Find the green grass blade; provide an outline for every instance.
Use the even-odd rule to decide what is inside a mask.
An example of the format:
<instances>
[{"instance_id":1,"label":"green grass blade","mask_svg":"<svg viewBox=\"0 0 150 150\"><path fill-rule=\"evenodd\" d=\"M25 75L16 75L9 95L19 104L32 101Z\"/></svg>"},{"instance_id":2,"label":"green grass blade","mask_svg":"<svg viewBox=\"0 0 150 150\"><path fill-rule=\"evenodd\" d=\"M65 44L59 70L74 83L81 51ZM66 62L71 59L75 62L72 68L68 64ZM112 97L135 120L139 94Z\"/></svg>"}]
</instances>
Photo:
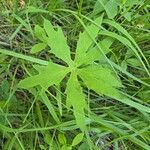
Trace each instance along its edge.
<instances>
[{"instance_id":1,"label":"green grass blade","mask_svg":"<svg viewBox=\"0 0 150 150\"><path fill-rule=\"evenodd\" d=\"M42 65L46 65L47 67L48 63L49 62L39 59L29 56L23 55L25 54L16 53L16 52L4 49L1 49L0 47L0 53L7 55L12 56L16 58L22 59L28 61Z\"/></svg>"}]
</instances>

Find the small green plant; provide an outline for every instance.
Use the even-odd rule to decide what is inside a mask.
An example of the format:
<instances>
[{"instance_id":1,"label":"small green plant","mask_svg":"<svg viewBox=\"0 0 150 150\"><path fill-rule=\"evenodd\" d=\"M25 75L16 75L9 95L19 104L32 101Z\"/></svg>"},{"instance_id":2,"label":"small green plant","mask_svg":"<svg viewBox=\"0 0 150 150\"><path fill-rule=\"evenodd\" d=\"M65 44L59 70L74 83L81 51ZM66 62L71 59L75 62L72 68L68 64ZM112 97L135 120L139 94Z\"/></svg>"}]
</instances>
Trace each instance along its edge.
<instances>
[{"instance_id":1,"label":"small green plant","mask_svg":"<svg viewBox=\"0 0 150 150\"><path fill-rule=\"evenodd\" d=\"M62 145L60 150L72 150L72 148L76 146L82 142L84 137L84 134L82 133L80 133L76 135L72 141L72 143L70 144L67 143L67 140L64 134L58 134L58 140L61 145Z\"/></svg>"},{"instance_id":2,"label":"small green plant","mask_svg":"<svg viewBox=\"0 0 150 150\"><path fill-rule=\"evenodd\" d=\"M111 69L106 66L105 67L99 64L95 63L95 62L103 57L102 53L99 52L99 46L103 50L105 54L109 52L109 48L112 43L111 39L107 38L102 41L98 42L98 44L94 44L93 39L95 40L98 35L99 27L93 24L86 27L86 31L80 33L74 60L71 58L71 54L69 46L67 44L67 40L59 26L55 30L53 26L48 20L44 19L44 29L37 25L35 28L36 37L37 36L41 42L33 46L31 52L34 53L38 52L44 49L47 45L51 48L50 52L54 54L58 58L65 62L67 66L60 65L50 61L47 66L33 66L38 70L38 74L27 78L23 80L19 83L19 87L26 89L40 85L44 93L50 86L61 84L60 83L65 77L69 75L69 78L67 82L67 86L65 92L67 96L66 103L68 110L72 105L77 124L83 132L86 130L85 121L85 110L88 109L86 102L86 97L83 91L82 85L87 87L87 88L92 90L101 95L105 95L113 98L115 97L119 97L120 94L117 88L122 87L121 83L117 76L113 73ZM95 22L96 24L100 23L100 19L96 19Z\"/></svg>"},{"instance_id":3,"label":"small green plant","mask_svg":"<svg viewBox=\"0 0 150 150\"><path fill-rule=\"evenodd\" d=\"M150 150L150 104L150 47L149 43L150 17L149 12L150 4L150 0L90 0L86 1L80 0L29 0L0 0L0 7L1 12L0 23L0 125L0 149L9 150L13 149L22 150L30 149L47 150L85 150L112 149L116 150L129 149L141 149ZM25 3L23 7L19 7L21 3ZM45 18L43 26L43 18ZM31 29L35 26L35 30Z\"/></svg>"}]
</instances>

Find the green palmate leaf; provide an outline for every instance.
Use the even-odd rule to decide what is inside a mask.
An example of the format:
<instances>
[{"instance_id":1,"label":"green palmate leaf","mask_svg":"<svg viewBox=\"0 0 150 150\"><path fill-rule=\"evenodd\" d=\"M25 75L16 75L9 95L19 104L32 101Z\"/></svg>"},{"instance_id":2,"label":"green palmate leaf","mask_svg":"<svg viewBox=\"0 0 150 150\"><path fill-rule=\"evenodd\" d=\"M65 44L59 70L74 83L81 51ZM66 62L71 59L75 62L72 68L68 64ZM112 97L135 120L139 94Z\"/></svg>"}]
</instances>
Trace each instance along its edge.
<instances>
[{"instance_id":1,"label":"green palmate leaf","mask_svg":"<svg viewBox=\"0 0 150 150\"><path fill-rule=\"evenodd\" d=\"M29 77L21 81L18 86L21 88L29 88L39 85L45 88L46 89L50 86L51 86L55 84L57 85L65 76L68 72L68 68L55 64L51 62L49 62L48 66L44 67L42 67L41 72L39 69L39 74L34 76Z\"/></svg>"},{"instance_id":2,"label":"green palmate leaf","mask_svg":"<svg viewBox=\"0 0 150 150\"><path fill-rule=\"evenodd\" d=\"M87 51L90 46L92 45L93 41L92 39L95 39L98 34L99 30L99 26L98 28L97 26L93 24L88 26L87 26L85 31L82 33L80 33L79 38L77 45L75 60L76 63L79 64L80 64L83 59L84 57L85 59L86 53ZM95 20L95 23L98 24L100 23L100 19L99 18Z\"/></svg>"},{"instance_id":3,"label":"green palmate leaf","mask_svg":"<svg viewBox=\"0 0 150 150\"><path fill-rule=\"evenodd\" d=\"M88 88L93 90L99 94L103 94L111 97L116 96L120 95L119 94L118 90L116 90L116 87L120 87L122 86L120 80L117 79L112 73L110 69L104 68L100 66L96 65L91 65L87 67L79 70L79 74L83 81L86 85Z\"/></svg>"},{"instance_id":4,"label":"green palmate leaf","mask_svg":"<svg viewBox=\"0 0 150 150\"><path fill-rule=\"evenodd\" d=\"M47 66L42 66L36 65L32 66L37 70L38 74L27 78L23 80L19 83L19 87L27 89L38 85L42 87L43 93L49 87L53 85L58 85L69 72L71 72L70 76L67 83L66 90L67 97L66 102L68 109L72 106L74 115L76 119L76 122L82 131L85 131L86 128L85 123L85 112L84 112L87 108L85 100L85 96L79 83L77 76L80 76L87 87L95 91L99 94L103 94L114 98L120 94L116 88L121 87L121 83L111 72L108 68L104 68L100 66L96 65L90 65L94 63L93 62L98 60L110 51L110 47L113 42L113 38L107 38L99 42L98 45L102 48L103 54L100 53L98 48L93 42L95 38L95 41L99 31L99 27L98 27L93 24L85 27L86 31L85 31L79 35L79 40L77 46L75 58L74 63L71 58L69 46L67 45L67 41L61 29L61 28L54 29L54 28L48 20L44 20L44 32L41 27L37 26L35 27L36 34L41 41L43 42L32 48L31 52L39 51L47 45L51 46L51 53L56 54L54 55L67 63L69 67L65 67L54 63L50 61ZM59 119L53 108L51 103L48 102L48 97L41 95L44 102L47 105L50 112L56 122L59 122ZM95 23L97 24L101 19L96 19ZM83 67L80 69L82 64L89 67Z\"/></svg>"},{"instance_id":5,"label":"green palmate leaf","mask_svg":"<svg viewBox=\"0 0 150 150\"><path fill-rule=\"evenodd\" d=\"M66 90L67 98L66 102L69 107L72 106L73 106L75 118L76 118L77 125L84 131L85 129L85 115L84 110L86 106L85 97L82 91L82 89L78 81L76 73L74 73L76 72L72 73L69 80L68 81Z\"/></svg>"},{"instance_id":6,"label":"green palmate leaf","mask_svg":"<svg viewBox=\"0 0 150 150\"><path fill-rule=\"evenodd\" d=\"M77 126L84 132L86 129L85 115L85 111L87 108L86 99L81 86L77 77L80 77L87 87L101 95L105 95L117 100L121 102L137 109L141 111L150 112L150 110L148 107L131 100L122 94L117 88L123 87L120 81L114 73L108 68L102 67L101 65L97 65L92 62L102 59L101 58L110 51L110 47L113 42L113 38L118 40L128 47L129 47L137 54L138 54L135 49L132 45L131 40L132 41L129 37L125 38L115 33L107 31L99 31L99 27L92 25L85 27L85 31L79 35L79 40L77 46L75 58L74 63L71 58L69 46L67 44L67 40L62 32L61 28L54 29L51 23L47 19L44 22L44 29L36 25L35 32L37 37L44 43L51 47L51 53L56 54L54 55L67 63L69 67L66 67L50 62L38 60L34 58L28 57L23 55L19 55L13 52L9 52L2 50L0 50L2 53L11 55L12 56L17 56L17 58L20 58L41 64L41 66L34 66L38 73L35 75L27 78L23 80L19 83L19 87L27 89L38 85L42 87L42 94L40 95L42 100L47 107L54 120L59 124L60 120L50 100L45 92L47 88L53 85L57 85L66 77L68 80L66 87L66 103L68 110L73 106L73 111L76 121ZM77 145L83 139L83 135L78 135L74 140L73 145ZM111 61L111 65L126 74L131 78L136 79L133 76L121 69L112 62ZM107 36L109 37L99 42L98 41L97 34ZM66 142L64 139L59 143L66 144ZM100 19L96 19L95 23L98 24L99 20ZM106 127L111 127L107 126L108 122L104 122ZM103 54L99 52L100 47ZM66 76L70 72L70 77ZM115 130L114 125L111 129ZM98 44L94 43L95 40ZM140 81L137 78L136 81ZM120 30L120 26L118 29ZM117 132L120 134L121 132ZM63 148L66 149L66 147Z\"/></svg>"},{"instance_id":7,"label":"green palmate leaf","mask_svg":"<svg viewBox=\"0 0 150 150\"><path fill-rule=\"evenodd\" d=\"M51 23L47 20L45 18L44 23L44 28L48 36L47 42L48 44L51 48L51 51L54 55L55 53L55 56L61 59L67 63L68 65L71 64L72 64L72 60L70 54L70 49L67 43L67 40L63 33L62 29L59 27L57 27L57 30L55 30Z\"/></svg>"},{"instance_id":8,"label":"green palmate leaf","mask_svg":"<svg viewBox=\"0 0 150 150\"><path fill-rule=\"evenodd\" d=\"M41 51L46 48L47 44L43 43L39 43L35 45L32 47L32 48L30 52L33 53L31 54L37 53Z\"/></svg>"}]
</instances>

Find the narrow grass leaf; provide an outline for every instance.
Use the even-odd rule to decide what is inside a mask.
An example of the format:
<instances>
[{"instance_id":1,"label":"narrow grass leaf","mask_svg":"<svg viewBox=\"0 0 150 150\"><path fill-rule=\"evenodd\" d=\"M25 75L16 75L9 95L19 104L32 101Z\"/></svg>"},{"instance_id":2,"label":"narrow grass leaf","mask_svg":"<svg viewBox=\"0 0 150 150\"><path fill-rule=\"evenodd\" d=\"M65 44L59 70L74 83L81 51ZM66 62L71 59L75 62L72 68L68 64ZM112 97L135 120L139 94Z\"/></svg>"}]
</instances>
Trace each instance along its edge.
<instances>
[{"instance_id":1,"label":"narrow grass leaf","mask_svg":"<svg viewBox=\"0 0 150 150\"><path fill-rule=\"evenodd\" d=\"M119 95L121 96L114 96L115 99L127 105L137 109L137 110L150 113L150 108L147 106L145 106L136 102L135 102L132 100L128 98L123 95Z\"/></svg>"},{"instance_id":2,"label":"narrow grass leaf","mask_svg":"<svg viewBox=\"0 0 150 150\"><path fill-rule=\"evenodd\" d=\"M19 22L30 32L33 36L33 31L30 25L26 23L26 21L22 19L22 18L15 14L13 14L13 16L17 21L18 19L18 23Z\"/></svg>"},{"instance_id":3,"label":"narrow grass leaf","mask_svg":"<svg viewBox=\"0 0 150 150\"><path fill-rule=\"evenodd\" d=\"M54 108L50 100L47 96L46 93L42 92L40 95L42 99L42 101L47 107L54 120L58 123L60 123L60 121L57 115L57 113L56 113Z\"/></svg>"},{"instance_id":4,"label":"narrow grass leaf","mask_svg":"<svg viewBox=\"0 0 150 150\"><path fill-rule=\"evenodd\" d=\"M121 25L114 21L106 19L105 20L104 18L103 23L109 24L109 25L114 27L115 28L120 32L126 36L135 46L140 53L142 57L143 57L149 68L150 68L150 65L148 61L144 55L142 51L139 47L138 45L133 38L127 31L127 30L124 29Z\"/></svg>"},{"instance_id":5,"label":"narrow grass leaf","mask_svg":"<svg viewBox=\"0 0 150 150\"><path fill-rule=\"evenodd\" d=\"M136 56L140 61L148 74L149 76L150 74L147 68L139 55L137 51L132 45L130 41L122 36L119 35L113 32L107 31L102 31L101 30L100 35L104 35L112 37L116 39L128 47L132 49L130 50L134 51L132 52L136 54Z\"/></svg>"},{"instance_id":6,"label":"narrow grass leaf","mask_svg":"<svg viewBox=\"0 0 150 150\"><path fill-rule=\"evenodd\" d=\"M38 64L46 66L48 65L48 62L47 61L36 58L29 56L23 54L17 53L11 50L1 49L0 47L0 53L11 56L21 59L32 62Z\"/></svg>"}]
</instances>

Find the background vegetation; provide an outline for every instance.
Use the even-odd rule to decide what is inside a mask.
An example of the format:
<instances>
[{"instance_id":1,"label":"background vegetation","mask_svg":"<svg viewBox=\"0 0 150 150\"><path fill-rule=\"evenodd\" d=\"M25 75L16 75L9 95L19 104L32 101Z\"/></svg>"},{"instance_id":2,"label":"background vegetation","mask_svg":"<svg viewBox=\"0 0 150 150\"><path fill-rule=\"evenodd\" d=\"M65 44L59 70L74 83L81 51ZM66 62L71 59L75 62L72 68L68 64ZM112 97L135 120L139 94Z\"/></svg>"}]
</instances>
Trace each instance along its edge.
<instances>
[{"instance_id":1,"label":"background vegetation","mask_svg":"<svg viewBox=\"0 0 150 150\"><path fill-rule=\"evenodd\" d=\"M75 149L84 150L93 149L112 150L137 150L150 149L150 57L150 0L51 0L1 0L0 3L0 149L5 150L9 150L13 149L20 150L25 149L38 150L42 149L67 150ZM73 107L69 107L66 103L66 96L72 92L71 89L78 90L74 83L70 82L67 95L65 91L69 73L61 83L49 87L44 94L41 94L41 86L31 86L31 81L25 80L27 77L37 75L36 69L42 70L43 66L49 61L55 62L57 64L67 66L55 52L52 55L49 45L35 45L40 43L42 36L41 34L44 27L44 20L48 20L52 23L57 41L53 37L54 47L59 45L59 37L61 42L64 37L55 30L59 25L67 39L67 43L70 48L72 58L75 58L77 44L80 38L81 32L85 34L82 42L87 44L90 42L100 50L103 54L102 58L91 61L105 68L109 68L117 77L111 76L107 78L107 73L101 77L103 84L99 85L99 79L100 75L97 68L84 76L91 74L92 78L88 79L87 83L82 82L82 79L78 79L84 91L75 95ZM86 109L79 101L80 95L85 95ZM113 96L116 90L120 92L125 97L119 97ZM41 78L38 84L43 85L44 79ZM85 85L94 85L94 90L89 88ZM94 38L93 35L98 27L99 31ZM89 59L93 59L94 54L92 50ZM49 74L58 71L54 69ZM114 90L114 87L121 87ZM84 59L79 59L79 61L84 61ZM95 21L99 18L99 22ZM26 85L22 81L26 81Z\"/></svg>"}]
</instances>

